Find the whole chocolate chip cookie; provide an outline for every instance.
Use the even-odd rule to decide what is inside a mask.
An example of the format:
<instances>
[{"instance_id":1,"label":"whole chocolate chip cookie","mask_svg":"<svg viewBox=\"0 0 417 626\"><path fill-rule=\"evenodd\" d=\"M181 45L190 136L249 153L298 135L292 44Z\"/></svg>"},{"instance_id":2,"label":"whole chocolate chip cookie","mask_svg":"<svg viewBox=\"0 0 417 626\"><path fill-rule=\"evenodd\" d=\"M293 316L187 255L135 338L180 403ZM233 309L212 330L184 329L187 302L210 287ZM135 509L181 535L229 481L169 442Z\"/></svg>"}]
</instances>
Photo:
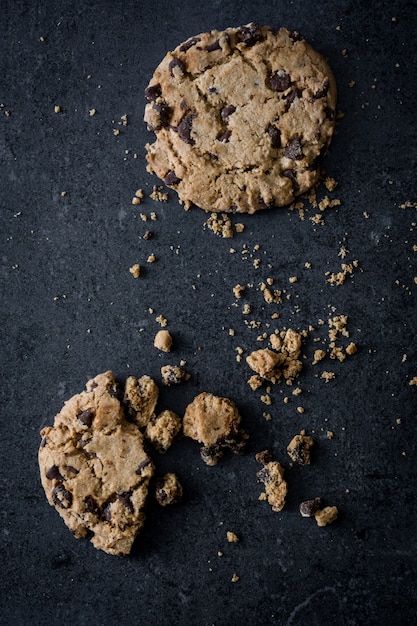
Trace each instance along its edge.
<instances>
[{"instance_id":1,"label":"whole chocolate chip cookie","mask_svg":"<svg viewBox=\"0 0 417 626\"><path fill-rule=\"evenodd\" d=\"M156 70L145 92L148 102L145 111L145 121L156 136L155 142L147 147L148 171L155 174L178 193L180 200L187 208L193 203L207 211L253 213L261 209L285 205L316 183L320 175L318 161L330 144L335 125L336 84L328 64L300 35L281 28L278 32L252 23L245 26L201 34L188 40L166 55Z\"/></svg>"},{"instance_id":2,"label":"whole chocolate chip cookie","mask_svg":"<svg viewBox=\"0 0 417 626\"><path fill-rule=\"evenodd\" d=\"M42 439L39 451L39 461L41 480L49 503L54 506L77 539L92 533L91 540L94 546L110 554L123 555L130 552L134 539L145 522L144 507L148 491L149 481L154 472L154 465L144 449L143 436L136 424L126 420L122 403L123 392L115 382L112 372L108 371L95 377L87 383L85 391L71 398L55 418L54 426L43 428L41 432Z\"/></svg>"}]
</instances>

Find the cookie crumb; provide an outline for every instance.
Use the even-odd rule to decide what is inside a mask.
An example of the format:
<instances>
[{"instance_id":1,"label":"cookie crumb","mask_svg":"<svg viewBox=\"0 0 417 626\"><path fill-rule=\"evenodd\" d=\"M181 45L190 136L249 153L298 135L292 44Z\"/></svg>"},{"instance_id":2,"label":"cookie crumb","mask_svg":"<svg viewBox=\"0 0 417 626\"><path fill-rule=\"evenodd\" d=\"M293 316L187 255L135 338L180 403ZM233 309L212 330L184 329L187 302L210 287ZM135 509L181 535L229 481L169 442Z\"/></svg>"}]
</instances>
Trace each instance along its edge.
<instances>
[{"instance_id":1,"label":"cookie crumb","mask_svg":"<svg viewBox=\"0 0 417 626\"><path fill-rule=\"evenodd\" d=\"M322 379L327 383L334 379L335 379L335 373L333 372L327 371L323 371L321 375L321 379Z\"/></svg>"},{"instance_id":2,"label":"cookie crumb","mask_svg":"<svg viewBox=\"0 0 417 626\"><path fill-rule=\"evenodd\" d=\"M168 322L166 318L161 314L154 319L160 324L160 326L163 328L167 326Z\"/></svg>"},{"instance_id":3,"label":"cookie crumb","mask_svg":"<svg viewBox=\"0 0 417 626\"><path fill-rule=\"evenodd\" d=\"M235 573L233 573L233 575L231 579L231 582L235 583L239 581L240 579L240 577Z\"/></svg>"},{"instance_id":4,"label":"cookie crumb","mask_svg":"<svg viewBox=\"0 0 417 626\"><path fill-rule=\"evenodd\" d=\"M234 543L239 542L239 539L237 535L232 531L227 531L227 541L230 543Z\"/></svg>"},{"instance_id":5,"label":"cookie crumb","mask_svg":"<svg viewBox=\"0 0 417 626\"><path fill-rule=\"evenodd\" d=\"M218 214L213 212L208 219L205 224L214 234L223 238L233 238L233 234L232 223L229 217L226 213Z\"/></svg>"},{"instance_id":6,"label":"cookie crumb","mask_svg":"<svg viewBox=\"0 0 417 626\"><path fill-rule=\"evenodd\" d=\"M170 352L172 347L173 341L171 334L168 330L161 330L155 335L154 342L154 347L164 352Z\"/></svg>"},{"instance_id":7,"label":"cookie crumb","mask_svg":"<svg viewBox=\"0 0 417 626\"><path fill-rule=\"evenodd\" d=\"M167 365L161 368L162 383L166 386L169 386L179 384L190 379L190 374L186 372L181 368L177 366Z\"/></svg>"},{"instance_id":8,"label":"cookie crumb","mask_svg":"<svg viewBox=\"0 0 417 626\"><path fill-rule=\"evenodd\" d=\"M147 261L149 263L154 263L156 260L156 258L154 254L152 254L148 256Z\"/></svg>"},{"instance_id":9,"label":"cookie crumb","mask_svg":"<svg viewBox=\"0 0 417 626\"><path fill-rule=\"evenodd\" d=\"M135 279L139 278L141 272L141 268L140 264L139 264L135 263L137 264L132 265L129 269L130 272Z\"/></svg>"},{"instance_id":10,"label":"cookie crumb","mask_svg":"<svg viewBox=\"0 0 417 626\"><path fill-rule=\"evenodd\" d=\"M285 505L285 500L288 489L286 481L284 479L284 468L276 461L271 460L272 456L267 450L260 453L254 458L264 466L257 474L258 479L265 485L265 492L258 498L261 500L267 500L271 506L273 511L280 512Z\"/></svg>"},{"instance_id":11,"label":"cookie crumb","mask_svg":"<svg viewBox=\"0 0 417 626\"><path fill-rule=\"evenodd\" d=\"M236 233L240 233L244 232L245 228L245 225L241 223L236 223L235 225L235 229Z\"/></svg>"},{"instance_id":12,"label":"cookie crumb","mask_svg":"<svg viewBox=\"0 0 417 626\"><path fill-rule=\"evenodd\" d=\"M333 523L337 518L338 514L338 510L336 506L331 506L320 509L315 512L314 516L319 527L323 527Z\"/></svg>"},{"instance_id":13,"label":"cookie crumb","mask_svg":"<svg viewBox=\"0 0 417 626\"><path fill-rule=\"evenodd\" d=\"M417 386L417 376L415 376L409 381L409 385L416 386Z\"/></svg>"},{"instance_id":14,"label":"cookie crumb","mask_svg":"<svg viewBox=\"0 0 417 626\"><path fill-rule=\"evenodd\" d=\"M290 443L288 444L287 449L288 454L293 461L301 465L306 465L310 464L310 448L314 445L314 441L311 437L306 435L304 430L302 430L299 435L294 436Z\"/></svg>"},{"instance_id":15,"label":"cookie crumb","mask_svg":"<svg viewBox=\"0 0 417 626\"><path fill-rule=\"evenodd\" d=\"M168 194L167 192L163 192L163 187L154 185L153 187L153 191L150 195L151 199L158 202L162 202L166 203L168 200Z\"/></svg>"},{"instance_id":16,"label":"cookie crumb","mask_svg":"<svg viewBox=\"0 0 417 626\"><path fill-rule=\"evenodd\" d=\"M155 496L158 503L162 506L167 506L181 502L183 495L183 490L176 474L171 472L164 475L163 477L156 480Z\"/></svg>"},{"instance_id":17,"label":"cookie crumb","mask_svg":"<svg viewBox=\"0 0 417 626\"><path fill-rule=\"evenodd\" d=\"M62 110L60 105L55 105L54 108L54 112L56 113L60 113Z\"/></svg>"}]
</instances>

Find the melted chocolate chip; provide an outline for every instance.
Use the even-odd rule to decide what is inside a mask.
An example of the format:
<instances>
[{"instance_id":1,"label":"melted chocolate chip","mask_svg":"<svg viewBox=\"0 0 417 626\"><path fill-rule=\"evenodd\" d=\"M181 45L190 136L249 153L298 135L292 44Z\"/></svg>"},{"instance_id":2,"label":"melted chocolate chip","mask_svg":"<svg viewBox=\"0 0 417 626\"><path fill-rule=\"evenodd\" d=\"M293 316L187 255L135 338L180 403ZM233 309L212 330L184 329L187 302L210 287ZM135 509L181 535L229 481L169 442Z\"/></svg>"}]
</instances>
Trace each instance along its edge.
<instances>
[{"instance_id":1,"label":"melted chocolate chip","mask_svg":"<svg viewBox=\"0 0 417 626\"><path fill-rule=\"evenodd\" d=\"M303 158L303 156L300 137L296 137L291 140L289 144L285 147L284 156L292 160L299 160Z\"/></svg>"},{"instance_id":2,"label":"melted chocolate chip","mask_svg":"<svg viewBox=\"0 0 417 626\"><path fill-rule=\"evenodd\" d=\"M205 49L208 52L210 52L221 49L220 43L219 40L216 40L210 44L207 45Z\"/></svg>"},{"instance_id":3,"label":"melted chocolate chip","mask_svg":"<svg viewBox=\"0 0 417 626\"><path fill-rule=\"evenodd\" d=\"M232 133L233 132L229 129L226 130L226 131L221 134L218 138L219 141L223 143L227 143Z\"/></svg>"},{"instance_id":4,"label":"melted chocolate chip","mask_svg":"<svg viewBox=\"0 0 417 626\"><path fill-rule=\"evenodd\" d=\"M171 110L169 106L165 103L155 103L152 108L159 114L159 124L152 130L158 130L163 127L168 127L171 115Z\"/></svg>"},{"instance_id":5,"label":"melted chocolate chip","mask_svg":"<svg viewBox=\"0 0 417 626\"><path fill-rule=\"evenodd\" d=\"M136 474L140 475L141 474L141 470L146 467L152 463L152 461L149 457L137 465Z\"/></svg>"},{"instance_id":6,"label":"melted chocolate chip","mask_svg":"<svg viewBox=\"0 0 417 626\"><path fill-rule=\"evenodd\" d=\"M117 383L111 387L109 391L110 396L117 399L120 402L122 402L124 397L124 393L123 389L119 383Z\"/></svg>"},{"instance_id":7,"label":"melted chocolate chip","mask_svg":"<svg viewBox=\"0 0 417 626\"><path fill-rule=\"evenodd\" d=\"M93 497L89 495L85 498L84 502L85 506L85 509L87 513L91 513L97 515L99 514L99 507L97 503Z\"/></svg>"},{"instance_id":8,"label":"melted chocolate chip","mask_svg":"<svg viewBox=\"0 0 417 626\"><path fill-rule=\"evenodd\" d=\"M250 47L263 40L263 36L258 24L252 23L246 26L242 26L237 32L238 39L248 47Z\"/></svg>"},{"instance_id":9,"label":"melted chocolate chip","mask_svg":"<svg viewBox=\"0 0 417 626\"><path fill-rule=\"evenodd\" d=\"M236 107L234 105L230 104L226 105L225 105L221 111L221 115L222 119L226 119L228 117L236 111Z\"/></svg>"},{"instance_id":10,"label":"melted chocolate chip","mask_svg":"<svg viewBox=\"0 0 417 626\"><path fill-rule=\"evenodd\" d=\"M64 479L62 475L60 473L59 469L56 465L52 465L46 472L46 477L50 480L57 480L62 482Z\"/></svg>"},{"instance_id":11,"label":"melted chocolate chip","mask_svg":"<svg viewBox=\"0 0 417 626\"><path fill-rule=\"evenodd\" d=\"M164 178L165 185L172 186L178 185L181 181L181 180L177 175L176 177L175 171L171 170L170 169Z\"/></svg>"},{"instance_id":12,"label":"melted chocolate chip","mask_svg":"<svg viewBox=\"0 0 417 626\"><path fill-rule=\"evenodd\" d=\"M129 511L129 512L133 514L134 512L134 507L130 499L130 494L128 493L124 493L126 494L118 494L117 498Z\"/></svg>"},{"instance_id":13,"label":"melted chocolate chip","mask_svg":"<svg viewBox=\"0 0 417 626\"><path fill-rule=\"evenodd\" d=\"M67 491L61 483L53 489L52 494L52 499L55 505L63 509L68 509L71 507L73 499L72 494L68 490Z\"/></svg>"},{"instance_id":14,"label":"melted chocolate chip","mask_svg":"<svg viewBox=\"0 0 417 626\"><path fill-rule=\"evenodd\" d=\"M272 124L270 124L267 129L267 132L271 140L271 146L274 150L281 147L281 133L279 129L275 126Z\"/></svg>"},{"instance_id":15,"label":"melted chocolate chip","mask_svg":"<svg viewBox=\"0 0 417 626\"><path fill-rule=\"evenodd\" d=\"M197 37L193 37L181 45L179 49L182 52L187 52L188 50L199 42L201 41L201 39Z\"/></svg>"},{"instance_id":16,"label":"melted chocolate chip","mask_svg":"<svg viewBox=\"0 0 417 626\"><path fill-rule=\"evenodd\" d=\"M84 425L88 427L91 427L94 417L94 415L91 410L87 410L82 412L77 415L78 420Z\"/></svg>"},{"instance_id":17,"label":"melted chocolate chip","mask_svg":"<svg viewBox=\"0 0 417 626\"><path fill-rule=\"evenodd\" d=\"M160 97L162 92L160 84L154 84L156 85L151 85L146 88L145 91L145 95L147 99L151 101L155 101L158 97Z\"/></svg>"},{"instance_id":18,"label":"melted chocolate chip","mask_svg":"<svg viewBox=\"0 0 417 626\"><path fill-rule=\"evenodd\" d=\"M328 79L324 79L326 80L324 81L321 89L316 92L313 96L313 99L316 100L321 98L327 95L329 88L329 81Z\"/></svg>"},{"instance_id":19,"label":"melted chocolate chip","mask_svg":"<svg viewBox=\"0 0 417 626\"><path fill-rule=\"evenodd\" d=\"M194 145L195 143L194 139L191 136L192 125L193 115L188 113L182 120L178 126L178 134L181 139L187 144Z\"/></svg>"},{"instance_id":20,"label":"melted chocolate chip","mask_svg":"<svg viewBox=\"0 0 417 626\"><path fill-rule=\"evenodd\" d=\"M180 71L183 75L184 74L186 70L184 62L179 59L175 57L170 61L169 66L169 70L172 77L174 77L174 69L178 67Z\"/></svg>"},{"instance_id":21,"label":"melted chocolate chip","mask_svg":"<svg viewBox=\"0 0 417 626\"><path fill-rule=\"evenodd\" d=\"M291 84L291 80L289 75L285 73L280 69L270 76L269 82L271 89L277 92L282 92L288 89Z\"/></svg>"},{"instance_id":22,"label":"melted chocolate chip","mask_svg":"<svg viewBox=\"0 0 417 626\"><path fill-rule=\"evenodd\" d=\"M291 169L287 169L282 172L282 176L283 176L291 180L293 187L294 192L295 194L299 190L299 186L297 181L296 174L295 170Z\"/></svg>"}]
</instances>

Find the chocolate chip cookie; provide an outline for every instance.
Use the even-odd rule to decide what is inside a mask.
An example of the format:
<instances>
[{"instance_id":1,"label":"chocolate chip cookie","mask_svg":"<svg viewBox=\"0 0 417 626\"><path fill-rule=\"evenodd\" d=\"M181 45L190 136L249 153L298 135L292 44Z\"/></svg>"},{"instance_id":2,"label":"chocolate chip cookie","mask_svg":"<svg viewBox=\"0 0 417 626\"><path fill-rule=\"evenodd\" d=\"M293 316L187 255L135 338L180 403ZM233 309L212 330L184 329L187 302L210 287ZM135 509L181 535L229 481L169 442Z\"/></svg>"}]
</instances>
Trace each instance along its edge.
<instances>
[{"instance_id":1,"label":"chocolate chip cookie","mask_svg":"<svg viewBox=\"0 0 417 626\"><path fill-rule=\"evenodd\" d=\"M39 461L41 480L49 503L54 506L77 539L92 534L91 540L94 546L110 554L123 555L130 552L134 540L144 523L145 517L144 510L149 481L154 472L154 466L144 447L144 438L137 425L126 419L122 403L123 391L116 383L112 372L108 371L88 381L86 390L68 400L55 418L53 427L44 427L41 432L42 439L39 451ZM141 408L144 413L153 409L153 400L142 399ZM152 387L150 380L146 379L143 383Z\"/></svg>"},{"instance_id":2,"label":"chocolate chip cookie","mask_svg":"<svg viewBox=\"0 0 417 626\"><path fill-rule=\"evenodd\" d=\"M155 71L145 93L149 101L145 109L145 122L156 137L155 142L147 146L148 171L155 174L178 193L181 202L188 208L192 203L210 212L253 213L261 209L287 205L319 180L319 159L327 150L334 132L336 95L336 83L327 62L298 33L282 28L277 31L251 23L242 27L204 33L189 39L167 54Z\"/></svg>"}]
</instances>

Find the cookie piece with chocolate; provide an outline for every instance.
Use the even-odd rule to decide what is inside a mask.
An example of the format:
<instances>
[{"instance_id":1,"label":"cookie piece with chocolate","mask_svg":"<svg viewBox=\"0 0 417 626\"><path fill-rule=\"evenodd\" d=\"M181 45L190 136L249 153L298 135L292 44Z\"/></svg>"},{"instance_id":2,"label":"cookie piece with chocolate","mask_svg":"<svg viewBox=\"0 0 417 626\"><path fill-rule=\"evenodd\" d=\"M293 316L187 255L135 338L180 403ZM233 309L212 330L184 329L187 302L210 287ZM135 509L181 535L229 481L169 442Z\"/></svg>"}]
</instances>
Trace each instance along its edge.
<instances>
[{"instance_id":1,"label":"cookie piece with chocolate","mask_svg":"<svg viewBox=\"0 0 417 626\"><path fill-rule=\"evenodd\" d=\"M149 130L155 134L155 142L147 145L148 172L154 173L176 192L186 208L194 204L210 212L254 213L259 210L288 204L315 184L319 178L319 159L328 149L335 127L336 85L329 64L300 35L283 28L277 31L251 23L245 26L203 33L189 39L167 54L156 69L145 92L148 101L144 118Z\"/></svg>"},{"instance_id":2,"label":"cookie piece with chocolate","mask_svg":"<svg viewBox=\"0 0 417 626\"><path fill-rule=\"evenodd\" d=\"M240 427L241 417L235 403L230 399L216 396L206 392L202 392L187 406L183 420L183 431L185 435L203 444L200 453L202 458L207 465L216 465L219 460L226 450L230 450L235 453L242 453L245 445L246 435Z\"/></svg>"},{"instance_id":3,"label":"cookie piece with chocolate","mask_svg":"<svg viewBox=\"0 0 417 626\"><path fill-rule=\"evenodd\" d=\"M119 555L128 554L136 537L145 522L145 506L149 482L154 472L154 466L144 447L143 436L137 426L126 419L122 403L123 395L111 371L99 375L87 382L86 390L70 398L55 418L53 426L43 428L41 432L42 439L39 451L39 462L41 481L48 501L57 511L77 539L89 535L94 546L110 554Z\"/></svg>"}]
</instances>

